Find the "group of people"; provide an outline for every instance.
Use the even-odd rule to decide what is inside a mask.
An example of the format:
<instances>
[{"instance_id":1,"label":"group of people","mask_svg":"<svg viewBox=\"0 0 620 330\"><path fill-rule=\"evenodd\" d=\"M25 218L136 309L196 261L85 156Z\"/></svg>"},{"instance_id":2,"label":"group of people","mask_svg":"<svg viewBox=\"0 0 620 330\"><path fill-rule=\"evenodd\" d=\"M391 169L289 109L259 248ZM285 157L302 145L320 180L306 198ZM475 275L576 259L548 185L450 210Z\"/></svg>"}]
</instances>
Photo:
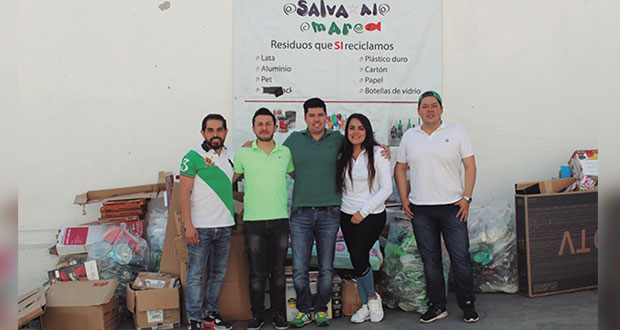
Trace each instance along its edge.
<instances>
[{"instance_id":1,"label":"group of people","mask_svg":"<svg viewBox=\"0 0 620 330\"><path fill-rule=\"evenodd\" d=\"M302 105L307 129L292 133L281 145L275 141L276 117L266 108L258 109L251 120L256 139L243 145L234 156L224 145L227 132L226 120L220 114L209 114L202 121L201 134L205 141L184 156L180 167L181 215L185 225L189 256L186 295L186 306L190 329L201 329L207 323L216 329L231 329L232 325L219 316L218 296L226 273L234 215L232 204L233 184L240 179L244 179L244 238L250 266L249 283L252 318L247 325L248 330L260 329L263 325L265 287L268 280L273 325L277 330L302 327L314 321L317 326L328 326L327 305L331 298L336 233L341 228L350 256L362 306L351 318L352 323L379 322L384 318L381 297L374 289L373 271L369 262L369 252L383 230L386 221L385 202L392 192L392 173L389 148L375 140L371 123L365 115L357 113L349 115L344 134L326 129L327 109L325 102L318 98L310 98ZM441 260L441 238L442 234L452 263L457 302L467 323L479 321L474 304L473 279L466 222L475 180L476 170L472 146L464 128L441 121L443 110L441 95L430 90L419 97L417 111L424 125L406 131L398 149L394 176L406 215L411 219L419 251L423 260L429 309L418 320L428 323L447 317L446 292ZM286 313L284 264L290 237L293 259L293 276L298 314L288 323ZM315 243L319 273L316 296L311 296L309 274L310 258ZM287 206L286 174L294 178L290 217ZM464 181L460 173L464 167Z\"/></svg>"}]
</instances>

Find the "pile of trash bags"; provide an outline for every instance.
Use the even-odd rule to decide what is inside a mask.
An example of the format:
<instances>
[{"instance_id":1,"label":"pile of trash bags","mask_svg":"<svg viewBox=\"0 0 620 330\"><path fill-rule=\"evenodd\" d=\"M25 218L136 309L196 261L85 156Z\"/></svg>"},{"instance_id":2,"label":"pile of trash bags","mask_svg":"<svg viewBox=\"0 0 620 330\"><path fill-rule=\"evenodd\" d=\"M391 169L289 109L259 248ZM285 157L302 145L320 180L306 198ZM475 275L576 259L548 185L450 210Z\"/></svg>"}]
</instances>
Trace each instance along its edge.
<instances>
[{"instance_id":1,"label":"pile of trash bags","mask_svg":"<svg viewBox=\"0 0 620 330\"><path fill-rule=\"evenodd\" d=\"M515 223L513 219L513 207L508 201L495 201L486 206L480 206L472 205L469 211L468 222L468 227L470 242L470 252L474 276L474 289L479 292L497 292L516 293L518 289L518 279Z\"/></svg>"},{"instance_id":2,"label":"pile of trash bags","mask_svg":"<svg viewBox=\"0 0 620 330\"><path fill-rule=\"evenodd\" d=\"M426 283L424 273L424 268L421 256L418 251L412 228L411 222L407 220L399 220L391 223L387 240L384 251L384 261L380 283L380 287L383 294L382 298L388 308L399 308L405 311L414 311L423 314L427 309ZM442 258L444 274L447 289L447 285L450 263L447 251L442 241Z\"/></svg>"}]
</instances>

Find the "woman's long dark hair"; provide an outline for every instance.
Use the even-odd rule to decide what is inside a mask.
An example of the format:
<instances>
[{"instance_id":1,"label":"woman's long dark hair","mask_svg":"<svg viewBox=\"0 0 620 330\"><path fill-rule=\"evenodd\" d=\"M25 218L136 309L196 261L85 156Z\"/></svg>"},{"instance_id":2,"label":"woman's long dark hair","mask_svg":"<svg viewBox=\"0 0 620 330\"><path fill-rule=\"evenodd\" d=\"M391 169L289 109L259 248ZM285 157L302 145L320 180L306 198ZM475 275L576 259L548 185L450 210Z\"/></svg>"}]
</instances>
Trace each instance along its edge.
<instances>
[{"instance_id":1,"label":"woman's long dark hair","mask_svg":"<svg viewBox=\"0 0 620 330\"><path fill-rule=\"evenodd\" d=\"M348 137L349 126L351 119L357 119L360 121L366 132L366 136L361 146L363 151L364 149L368 158L368 165L369 189L371 189L375 177L374 156L374 147L379 145L374 138L373 131L370 121L365 115L358 113L354 113L348 117L345 127L345 139L339 151L337 162L336 177L337 189L341 194L345 189L345 181L346 173L348 173L350 179L352 170L351 162L353 150L353 146Z\"/></svg>"}]
</instances>

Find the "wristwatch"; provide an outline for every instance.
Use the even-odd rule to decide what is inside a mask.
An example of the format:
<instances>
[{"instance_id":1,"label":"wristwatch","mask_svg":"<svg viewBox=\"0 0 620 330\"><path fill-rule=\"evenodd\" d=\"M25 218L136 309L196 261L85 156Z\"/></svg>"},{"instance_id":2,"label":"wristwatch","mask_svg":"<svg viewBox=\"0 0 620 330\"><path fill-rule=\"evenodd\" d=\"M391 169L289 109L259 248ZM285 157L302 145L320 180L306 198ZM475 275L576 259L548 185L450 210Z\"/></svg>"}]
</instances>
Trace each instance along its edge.
<instances>
[{"instance_id":1,"label":"wristwatch","mask_svg":"<svg viewBox=\"0 0 620 330\"><path fill-rule=\"evenodd\" d=\"M469 202L467 203L471 203L472 199L472 197L468 196L463 196L461 197Z\"/></svg>"}]
</instances>

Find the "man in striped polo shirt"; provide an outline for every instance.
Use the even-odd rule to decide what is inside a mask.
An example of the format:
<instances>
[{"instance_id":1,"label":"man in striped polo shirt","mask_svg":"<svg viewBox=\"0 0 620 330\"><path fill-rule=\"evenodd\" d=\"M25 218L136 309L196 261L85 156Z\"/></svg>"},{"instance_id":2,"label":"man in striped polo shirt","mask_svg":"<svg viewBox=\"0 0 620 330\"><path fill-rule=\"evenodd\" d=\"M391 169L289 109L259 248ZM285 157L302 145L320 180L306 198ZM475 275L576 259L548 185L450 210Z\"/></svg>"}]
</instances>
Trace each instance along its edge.
<instances>
[{"instance_id":1,"label":"man in striped polo shirt","mask_svg":"<svg viewBox=\"0 0 620 330\"><path fill-rule=\"evenodd\" d=\"M190 323L189 329L203 329L203 324L209 324L217 330L232 329L232 326L221 318L218 313L219 309L218 299L223 281L227 271L231 236L231 229L234 224L234 217L232 191L233 164L231 160L232 156L224 145L227 132L226 121L220 114L210 114L203 118L201 132L205 142L190 151L182 158L180 170L180 200L181 216L184 222L189 255L186 295L186 306L188 319ZM207 273L204 288L202 284L202 276L208 264Z\"/></svg>"}]
</instances>

